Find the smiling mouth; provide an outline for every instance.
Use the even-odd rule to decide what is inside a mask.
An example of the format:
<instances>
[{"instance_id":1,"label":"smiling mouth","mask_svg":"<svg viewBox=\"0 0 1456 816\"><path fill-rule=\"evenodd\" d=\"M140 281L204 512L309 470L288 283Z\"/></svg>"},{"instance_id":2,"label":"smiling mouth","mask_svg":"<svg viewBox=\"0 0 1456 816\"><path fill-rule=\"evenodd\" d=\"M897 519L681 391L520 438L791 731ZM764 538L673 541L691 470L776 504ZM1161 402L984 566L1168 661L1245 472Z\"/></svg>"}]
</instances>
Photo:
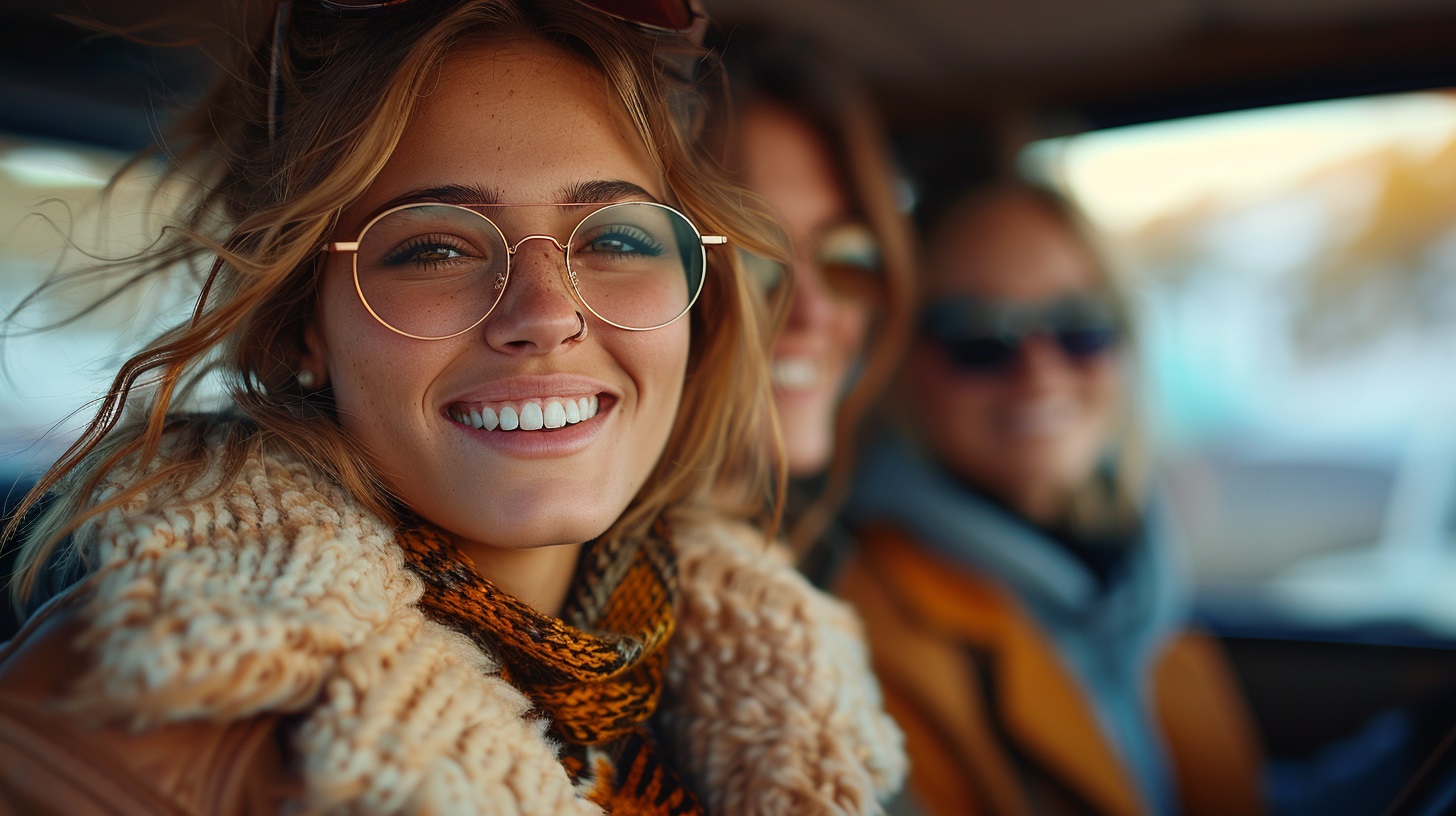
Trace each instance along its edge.
<instances>
[{"instance_id":1,"label":"smiling mouth","mask_svg":"<svg viewBox=\"0 0 1456 816\"><path fill-rule=\"evenodd\" d=\"M576 397L554 397L507 402L470 404L460 403L451 406L447 412L450 419L466 427L491 431L534 431L558 429L590 420L599 413L600 401L597 395Z\"/></svg>"},{"instance_id":2,"label":"smiling mouth","mask_svg":"<svg viewBox=\"0 0 1456 816\"><path fill-rule=\"evenodd\" d=\"M820 371L818 363L810 357L783 357L773 359L771 371L772 384L777 388L788 390L804 390L812 387L819 381Z\"/></svg>"}]
</instances>

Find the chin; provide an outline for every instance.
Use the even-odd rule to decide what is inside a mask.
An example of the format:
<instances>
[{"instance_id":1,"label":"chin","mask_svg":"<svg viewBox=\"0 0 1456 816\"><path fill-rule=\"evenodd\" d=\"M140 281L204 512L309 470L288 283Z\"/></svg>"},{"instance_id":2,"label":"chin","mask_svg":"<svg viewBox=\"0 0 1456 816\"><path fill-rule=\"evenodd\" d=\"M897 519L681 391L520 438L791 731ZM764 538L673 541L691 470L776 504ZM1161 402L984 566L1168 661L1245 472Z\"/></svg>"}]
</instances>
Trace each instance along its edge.
<instances>
[{"instance_id":1,"label":"chin","mask_svg":"<svg viewBox=\"0 0 1456 816\"><path fill-rule=\"evenodd\" d=\"M631 496L607 496L582 490L533 489L504 491L469 502L462 500L417 509L421 516L445 529L462 542L474 542L500 550L524 550L563 544L579 544L597 537L611 526L625 509Z\"/></svg>"},{"instance_id":2,"label":"chin","mask_svg":"<svg viewBox=\"0 0 1456 816\"><path fill-rule=\"evenodd\" d=\"M479 537L466 532L457 534L466 539L478 541L488 546L508 550L525 550L564 545L580 544L595 539L607 530L615 520L616 516L608 518L562 518L558 516L545 524L530 523L518 526L509 523L493 525L489 531L482 530Z\"/></svg>"},{"instance_id":3,"label":"chin","mask_svg":"<svg viewBox=\"0 0 1456 816\"><path fill-rule=\"evenodd\" d=\"M796 478L812 476L827 468L833 453L833 412L820 409L811 410L804 408L786 410L781 406L781 425L789 474Z\"/></svg>"},{"instance_id":4,"label":"chin","mask_svg":"<svg viewBox=\"0 0 1456 816\"><path fill-rule=\"evenodd\" d=\"M793 428L784 427L785 449L789 475L795 478L801 478L813 476L825 470L832 456L832 439L817 428L799 435Z\"/></svg>"}]
</instances>

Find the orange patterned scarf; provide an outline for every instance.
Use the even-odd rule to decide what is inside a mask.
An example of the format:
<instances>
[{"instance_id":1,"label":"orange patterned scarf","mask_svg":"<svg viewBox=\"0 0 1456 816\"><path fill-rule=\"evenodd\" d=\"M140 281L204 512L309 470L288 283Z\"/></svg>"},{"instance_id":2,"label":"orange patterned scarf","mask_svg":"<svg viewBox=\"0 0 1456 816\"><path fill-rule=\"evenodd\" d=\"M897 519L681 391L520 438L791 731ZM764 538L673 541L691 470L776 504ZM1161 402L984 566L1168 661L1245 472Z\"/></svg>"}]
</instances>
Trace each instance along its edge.
<instances>
[{"instance_id":1,"label":"orange patterned scarf","mask_svg":"<svg viewBox=\"0 0 1456 816\"><path fill-rule=\"evenodd\" d=\"M676 563L664 523L658 522L652 534L641 540L589 543L585 548L560 619L544 615L480 577L469 557L436 529L420 523L398 534L409 564L428 586L420 607L434 620L464 633L501 662L503 677L526 694L550 721L552 733L567 746L561 761L584 795L613 814L700 814L701 806L660 754L648 722L659 704L667 645L674 629L673 611L676 598Z\"/></svg>"}]
</instances>

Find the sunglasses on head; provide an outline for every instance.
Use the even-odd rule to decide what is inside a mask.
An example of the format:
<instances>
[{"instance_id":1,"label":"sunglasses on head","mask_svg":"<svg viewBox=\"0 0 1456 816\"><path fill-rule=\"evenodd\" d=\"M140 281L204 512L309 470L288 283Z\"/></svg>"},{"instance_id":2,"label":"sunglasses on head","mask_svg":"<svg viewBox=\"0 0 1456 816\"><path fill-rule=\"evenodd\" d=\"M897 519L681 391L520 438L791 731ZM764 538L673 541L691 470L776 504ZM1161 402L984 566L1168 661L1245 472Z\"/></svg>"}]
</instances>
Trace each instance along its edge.
<instances>
[{"instance_id":1,"label":"sunglasses on head","mask_svg":"<svg viewBox=\"0 0 1456 816\"><path fill-rule=\"evenodd\" d=\"M847 222L823 230L817 237L809 251L826 287L831 293L844 299L861 300L872 298L882 291L884 278L877 237L867 224ZM749 275L768 293L777 289L789 278L789 271L783 264L740 249L740 256Z\"/></svg>"},{"instance_id":2,"label":"sunglasses on head","mask_svg":"<svg viewBox=\"0 0 1456 816\"><path fill-rule=\"evenodd\" d=\"M575 0L581 5L652 32L686 36L700 44L709 18L695 7L692 0ZM269 69L269 107L268 130L269 143L273 143L282 111L282 65L291 23L293 0L282 0L277 4L272 34ZM311 0L317 5L328 11L340 14L362 13L430 4L431 0Z\"/></svg>"},{"instance_id":3,"label":"sunglasses on head","mask_svg":"<svg viewBox=\"0 0 1456 816\"><path fill-rule=\"evenodd\" d=\"M1052 339L1065 357L1074 362L1088 361L1115 350L1124 336L1125 326L1118 304L1107 295L1088 293L1067 296L1039 303L1022 303L965 296L946 298L929 305L921 312L920 329L922 336L938 344L955 367L965 373L995 373L1008 370L1020 355L1027 338L1041 333Z\"/></svg>"}]
</instances>

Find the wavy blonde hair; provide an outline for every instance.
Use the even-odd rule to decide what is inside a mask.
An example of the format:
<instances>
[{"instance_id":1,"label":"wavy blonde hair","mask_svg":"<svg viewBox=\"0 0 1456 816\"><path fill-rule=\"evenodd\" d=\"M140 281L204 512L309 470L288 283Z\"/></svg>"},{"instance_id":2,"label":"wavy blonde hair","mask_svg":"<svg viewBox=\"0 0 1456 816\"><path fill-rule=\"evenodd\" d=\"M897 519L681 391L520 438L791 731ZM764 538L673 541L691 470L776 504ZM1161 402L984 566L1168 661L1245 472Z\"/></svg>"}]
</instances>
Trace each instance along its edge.
<instances>
[{"instance_id":1,"label":"wavy blonde hair","mask_svg":"<svg viewBox=\"0 0 1456 816\"><path fill-rule=\"evenodd\" d=\"M346 487L363 506L390 522L401 513L362 447L339 426L328 398L306 393L293 380L322 267L318 248L332 230L339 212L366 192L397 145L414 108L446 56L465 46L511 38L535 38L570 51L602 73L653 156L674 202L706 233L724 234L748 250L780 255L774 229L705 153L700 132L707 100L683 71L712 72L710 55L675 37L650 34L568 0L462 0L443 11L438 3L418 2L382 12L341 15L297 3L288 51L280 66L282 109L276 133L270 135L269 37L224 61L221 80L170 138L168 175L197 182L174 227L151 249L129 260L128 286L185 268L206 273L191 320L164 333L123 365L86 430L27 495L5 535L18 535L22 518L47 492L55 496L19 552L12 594L18 605L33 597L49 564L83 572L76 547L61 544L87 520L145 495L154 507L195 486L214 457L233 473L249 453L266 442L281 443ZM690 316L693 337L681 407L662 458L608 536L637 535L668 509L707 503L743 516L774 519L775 452L745 442L771 436L773 420L766 354L771 330L762 297L744 280L733 252L710 251L704 291ZM196 422L178 410L181 395L212 371L221 374L234 407L220 454L203 445L202 430L218 421ZM94 500L100 482L123 466L131 481L124 491ZM161 440L190 433L190 437L159 463ZM114 265L82 274L115 274Z\"/></svg>"}]
</instances>

